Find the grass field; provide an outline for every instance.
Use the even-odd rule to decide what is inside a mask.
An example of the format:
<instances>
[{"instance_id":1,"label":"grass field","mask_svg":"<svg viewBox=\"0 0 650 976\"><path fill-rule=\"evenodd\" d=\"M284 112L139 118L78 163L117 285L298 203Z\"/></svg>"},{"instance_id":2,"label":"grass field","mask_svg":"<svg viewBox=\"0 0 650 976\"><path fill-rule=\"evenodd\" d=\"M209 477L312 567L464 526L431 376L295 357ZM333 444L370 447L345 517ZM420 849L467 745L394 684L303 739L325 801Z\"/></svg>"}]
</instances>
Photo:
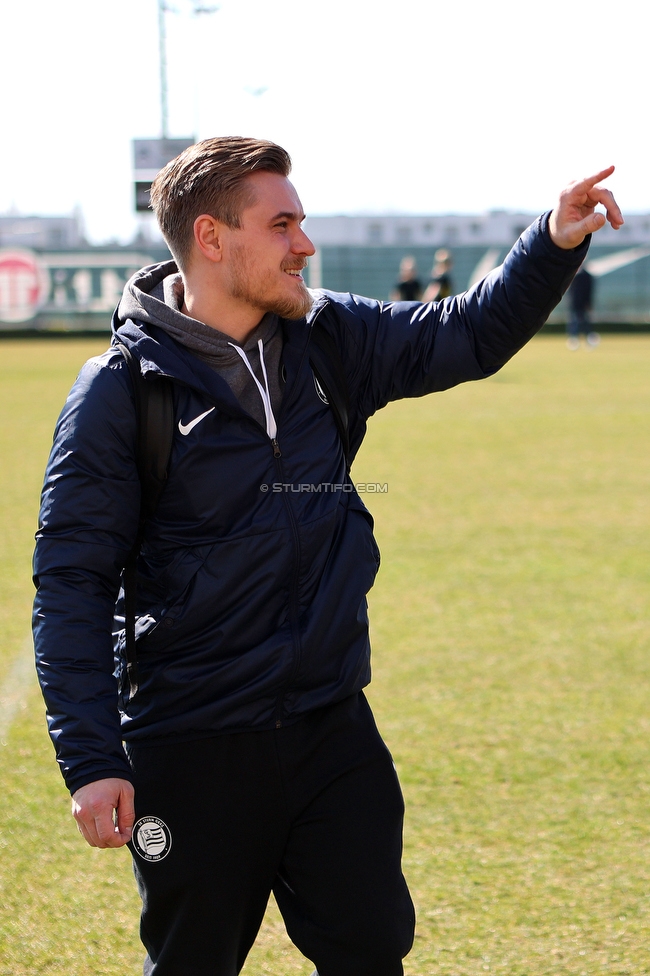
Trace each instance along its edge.
<instances>
[{"instance_id":1,"label":"grass field","mask_svg":"<svg viewBox=\"0 0 650 976\"><path fill-rule=\"evenodd\" d=\"M649 637L650 337L607 337L597 350L569 353L559 337L537 339L495 378L423 400L394 404L375 419L354 471L356 481L388 483L388 493L365 497L375 516L384 563L371 598L375 676L369 695L399 770L407 800L405 868L418 910L418 934L405 971L410 976L496 973L517 976L650 973L650 898ZM137 904L127 851L99 852L85 847L74 826L45 731L39 692L31 682L0 747L0 976L125 976L141 972L142 951L137 938ZM28 569L40 483L56 414L79 364L103 344L63 340L0 343L2 551L0 690L24 650L32 595ZM272 907L244 974L310 974L312 967L289 944Z\"/></svg>"}]
</instances>

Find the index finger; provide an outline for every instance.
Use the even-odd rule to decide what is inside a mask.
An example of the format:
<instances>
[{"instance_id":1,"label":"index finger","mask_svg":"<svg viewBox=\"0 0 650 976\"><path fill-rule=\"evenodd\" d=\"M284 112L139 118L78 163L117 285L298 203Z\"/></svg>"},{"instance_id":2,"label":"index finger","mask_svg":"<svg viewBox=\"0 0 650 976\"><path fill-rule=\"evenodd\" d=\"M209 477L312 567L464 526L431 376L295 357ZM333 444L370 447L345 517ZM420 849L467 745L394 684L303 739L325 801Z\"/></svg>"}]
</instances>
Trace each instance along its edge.
<instances>
[{"instance_id":1,"label":"index finger","mask_svg":"<svg viewBox=\"0 0 650 976\"><path fill-rule=\"evenodd\" d=\"M584 178L576 184L576 188L579 189L585 188L585 192L596 184L610 176L615 171L615 166L612 165L592 176Z\"/></svg>"}]
</instances>

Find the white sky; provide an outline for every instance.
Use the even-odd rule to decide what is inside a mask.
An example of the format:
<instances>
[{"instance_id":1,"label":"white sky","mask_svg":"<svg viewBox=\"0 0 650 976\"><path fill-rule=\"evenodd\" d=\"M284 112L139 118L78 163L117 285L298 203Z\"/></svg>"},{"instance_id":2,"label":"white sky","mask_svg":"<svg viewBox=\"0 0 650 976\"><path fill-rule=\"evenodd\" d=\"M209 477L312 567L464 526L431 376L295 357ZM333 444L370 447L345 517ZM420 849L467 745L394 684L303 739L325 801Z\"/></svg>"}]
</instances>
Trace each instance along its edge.
<instances>
[{"instance_id":1,"label":"white sky","mask_svg":"<svg viewBox=\"0 0 650 976\"><path fill-rule=\"evenodd\" d=\"M218 13L192 17L190 0L168 0L179 12L167 14L171 136L239 134L270 138L286 147L294 159L293 178L308 214L375 212L478 212L490 209L546 210L566 182L614 162L618 169L609 183L628 212L650 211L648 114L650 6L640 0L445 0L300 0L204 0L206 5L220 4ZM3 0L2 11L0 212L16 207L20 213L68 213L79 204L92 241L129 240L137 226L132 209L131 139L160 135L157 0Z\"/></svg>"}]
</instances>

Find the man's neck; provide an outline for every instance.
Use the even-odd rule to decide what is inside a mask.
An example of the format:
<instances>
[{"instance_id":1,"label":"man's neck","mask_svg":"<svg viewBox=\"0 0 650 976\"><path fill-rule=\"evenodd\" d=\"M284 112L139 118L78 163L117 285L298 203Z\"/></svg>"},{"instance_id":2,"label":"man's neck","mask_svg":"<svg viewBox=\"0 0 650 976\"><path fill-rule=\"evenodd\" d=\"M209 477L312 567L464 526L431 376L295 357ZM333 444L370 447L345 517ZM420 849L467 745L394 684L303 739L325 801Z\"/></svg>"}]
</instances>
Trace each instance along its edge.
<instances>
[{"instance_id":1,"label":"man's neck","mask_svg":"<svg viewBox=\"0 0 650 976\"><path fill-rule=\"evenodd\" d=\"M265 311L242 302L196 289L184 277L184 299L181 309L182 313L232 338L241 345L248 337L259 324L264 316Z\"/></svg>"}]
</instances>

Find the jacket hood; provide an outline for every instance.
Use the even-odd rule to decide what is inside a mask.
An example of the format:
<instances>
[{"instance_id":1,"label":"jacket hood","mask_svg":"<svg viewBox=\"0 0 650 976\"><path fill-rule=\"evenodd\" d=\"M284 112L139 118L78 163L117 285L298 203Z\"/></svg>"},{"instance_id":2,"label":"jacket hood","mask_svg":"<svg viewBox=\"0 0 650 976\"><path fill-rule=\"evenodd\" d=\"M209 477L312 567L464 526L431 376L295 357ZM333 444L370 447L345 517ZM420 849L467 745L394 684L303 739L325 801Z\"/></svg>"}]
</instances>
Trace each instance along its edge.
<instances>
[{"instance_id":1,"label":"jacket hood","mask_svg":"<svg viewBox=\"0 0 650 976\"><path fill-rule=\"evenodd\" d=\"M182 303L182 282L177 266L173 259L145 267L134 274L125 285L122 298L119 304L114 322L114 328L124 324L128 320L132 320L158 326L173 325L180 326L186 317L179 310L179 297Z\"/></svg>"},{"instance_id":2,"label":"jacket hood","mask_svg":"<svg viewBox=\"0 0 650 976\"><path fill-rule=\"evenodd\" d=\"M205 381L212 371L207 367L198 371L204 373L202 384L190 354L168 333L183 329L183 323L186 318L179 310L178 295L180 276L176 263L171 260L144 267L134 274L125 285L122 298L112 318L113 345L118 341L124 344L138 357L143 375L149 371L173 376L191 386L206 387Z\"/></svg>"}]
</instances>

